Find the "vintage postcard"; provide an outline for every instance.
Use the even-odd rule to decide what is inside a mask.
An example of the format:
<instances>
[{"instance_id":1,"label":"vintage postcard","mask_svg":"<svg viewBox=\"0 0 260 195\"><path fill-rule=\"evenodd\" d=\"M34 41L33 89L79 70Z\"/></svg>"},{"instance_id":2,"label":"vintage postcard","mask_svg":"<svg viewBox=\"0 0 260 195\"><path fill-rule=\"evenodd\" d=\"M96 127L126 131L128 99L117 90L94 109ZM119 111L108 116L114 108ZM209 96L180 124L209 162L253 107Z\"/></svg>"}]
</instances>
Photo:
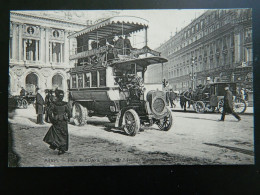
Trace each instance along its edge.
<instances>
[{"instance_id":1,"label":"vintage postcard","mask_svg":"<svg viewBox=\"0 0 260 195\"><path fill-rule=\"evenodd\" d=\"M255 164L254 148L253 70L252 9L205 9L155 10L33 10L10 10L9 57L9 87L8 106L9 118L8 161L9 167L58 167L62 166L175 165L251 165Z\"/></svg>"}]
</instances>

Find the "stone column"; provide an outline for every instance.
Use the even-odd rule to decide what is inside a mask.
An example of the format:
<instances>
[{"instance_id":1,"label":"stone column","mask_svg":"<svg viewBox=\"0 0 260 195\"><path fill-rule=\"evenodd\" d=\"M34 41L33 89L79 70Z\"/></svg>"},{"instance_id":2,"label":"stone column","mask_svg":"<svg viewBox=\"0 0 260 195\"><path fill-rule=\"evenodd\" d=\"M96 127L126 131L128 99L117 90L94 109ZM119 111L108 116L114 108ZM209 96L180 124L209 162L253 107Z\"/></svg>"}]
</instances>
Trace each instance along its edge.
<instances>
[{"instance_id":1,"label":"stone column","mask_svg":"<svg viewBox=\"0 0 260 195\"><path fill-rule=\"evenodd\" d=\"M45 63L48 64L49 64L50 60L49 62L49 55L50 57L49 52L49 30L47 27L45 30Z\"/></svg>"},{"instance_id":2,"label":"stone column","mask_svg":"<svg viewBox=\"0 0 260 195\"><path fill-rule=\"evenodd\" d=\"M16 47L17 43L17 27L16 23L13 23L11 24L13 29L13 33L12 48L12 59L17 59L17 45Z\"/></svg>"},{"instance_id":3,"label":"stone column","mask_svg":"<svg viewBox=\"0 0 260 195\"><path fill-rule=\"evenodd\" d=\"M60 63L63 63L64 62L63 57L63 49L64 51L63 43L61 43L60 46L60 51L61 49L60 54Z\"/></svg>"},{"instance_id":4,"label":"stone column","mask_svg":"<svg viewBox=\"0 0 260 195\"><path fill-rule=\"evenodd\" d=\"M23 56L23 52L22 49L23 51L22 44L22 35L23 25L21 24L19 24L18 30L19 28L18 33L18 60L23 60L22 54Z\"/></svg>"},{"instance_id":5,"label":"stone column","mask_svg":"<svg viewBox=\"0 0 260 195\"><path fill-rule=\"evenodd\" d=\"M45 49L44 44L45 46L44 37L44 28L42 27L40 27L40 40L39 45L40 45L39 49L40 47L39 52L39 61L42 63L44 63L45 59L44 58L45 54L46 56L45 51L46 53Z\"/></svg>"},{"instance_id":6,"label":"stone column","mask_svg":"<svg viewBox=\"0 0 260 195\"><path fill-rule=\"evenodd\" d=\"M237 28L234 34L235 38L234 36L234 45L235 59L235 63L239 63L241 60L241 43L240 38L241 40L240 35L240 30L238 29Z\"/></svg>"},{"instance_id":7,"label":"stone column","mask_svg":"<svg viewBox=\"0 0 260 195\"><path fill-rule=\"evenodd\" d=\"M68 37L68 33L66 30L64 33L64 38L65 36L64 41L64 61L63 61L66 67L69 67L69 58L71 47L70 40L66 37Z\"/></svg>"},{"instance_id":8,"label":"stone column","mask_svg":"<svg viewBox=\"0 0 260 195\"><path fill-rule=\"evenodd\" d=\"M49 61L52 62L52 42L49 42L50 48L50 53L49 57L50 57Z\"/></svg>"},{"instance_id":9,"label":"stone column","mask_svg":"<svg viewBox=\"0 0 260 195\"><path fill-rule=\"evenodd\" d=\"M34 46L36 47L35 50L35 61L38 61L38 51L39 53L38 48L38 42L40 41L36 40L35 41L36 45Z\"/></svg>"},{"instance_id":10,"label":"stone column","mask_svg":"<svg viewBox=\"0 0 260 195\"><path fill-rule=\"evenodd\" d=\"M26 61L26 39L24 39L23 44L23 60Z\"/></svg>"}]
</instances>

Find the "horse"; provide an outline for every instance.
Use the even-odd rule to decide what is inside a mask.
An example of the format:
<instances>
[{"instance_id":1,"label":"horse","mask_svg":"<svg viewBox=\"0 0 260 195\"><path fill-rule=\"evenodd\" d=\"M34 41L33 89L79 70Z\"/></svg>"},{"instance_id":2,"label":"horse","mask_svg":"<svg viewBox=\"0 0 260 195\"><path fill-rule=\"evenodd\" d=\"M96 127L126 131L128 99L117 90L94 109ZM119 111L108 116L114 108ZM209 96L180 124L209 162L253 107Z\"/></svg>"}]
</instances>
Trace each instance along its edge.
<instances>
[{"instance_id":1,"label":"horse","mask_svg":"<svg viewBox=\"0 0 260 195\"><path fill-rule=\"evenodd\" d=\"M192 93L188 91L182 91L184 92L180 93L180 105L182 109L184 109L185 112L186 110L186 106L188 101L188 108L190 108L190 106L192 99L191 101L192 95Z\"/></svg>"}]
</instances>

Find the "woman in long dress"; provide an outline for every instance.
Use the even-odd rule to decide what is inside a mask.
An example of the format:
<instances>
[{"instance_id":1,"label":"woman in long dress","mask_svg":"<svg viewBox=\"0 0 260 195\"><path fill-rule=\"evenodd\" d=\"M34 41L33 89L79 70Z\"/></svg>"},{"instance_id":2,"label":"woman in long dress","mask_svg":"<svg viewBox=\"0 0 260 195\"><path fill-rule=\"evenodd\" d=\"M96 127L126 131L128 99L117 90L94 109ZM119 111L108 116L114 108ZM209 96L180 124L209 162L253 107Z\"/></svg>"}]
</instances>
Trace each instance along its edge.
<instances>
[{"instance_id":1,"label":"woman in long dress","mask_svg":"<svg viewBox=\"0 0 260 195\"><path fill-rule=\"evenodd\" d=\"M48 110L48 114L50 121L52 125L45 136L43 140L45 142L49 144L49 148L54 150L57 149L59 150L58 155L63 154L67 151L68 151L68 122L71 116L71 114L69 106L67 102L62 101L64 97L64 92L61 90L56 90L55 93L56 97L57 97L55 101L51 104Z\"/></svg>"}]
</instances>

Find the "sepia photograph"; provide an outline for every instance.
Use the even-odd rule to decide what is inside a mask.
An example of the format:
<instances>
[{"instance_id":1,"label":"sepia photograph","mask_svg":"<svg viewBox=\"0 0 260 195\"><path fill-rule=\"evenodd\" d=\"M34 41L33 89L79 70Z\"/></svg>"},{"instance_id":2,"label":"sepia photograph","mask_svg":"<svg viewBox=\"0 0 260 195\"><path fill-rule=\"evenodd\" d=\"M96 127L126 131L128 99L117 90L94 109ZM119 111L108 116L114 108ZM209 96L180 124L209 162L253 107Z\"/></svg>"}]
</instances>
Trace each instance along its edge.
<instances>
[{"instance_id":1,"label":"sepia photograph","mask_svg":"<svg viewBox=\"0 0 260 195\"><path fill-rule=\"evenodd\" d=\"M57 167L80 166L136 166L159 165L255 165L254 141L253 68L252 9L242 8L238 9L184 9L106 10L10 10L9 49L8 117L8 167Z\"/></svg>"}]
</instances>

